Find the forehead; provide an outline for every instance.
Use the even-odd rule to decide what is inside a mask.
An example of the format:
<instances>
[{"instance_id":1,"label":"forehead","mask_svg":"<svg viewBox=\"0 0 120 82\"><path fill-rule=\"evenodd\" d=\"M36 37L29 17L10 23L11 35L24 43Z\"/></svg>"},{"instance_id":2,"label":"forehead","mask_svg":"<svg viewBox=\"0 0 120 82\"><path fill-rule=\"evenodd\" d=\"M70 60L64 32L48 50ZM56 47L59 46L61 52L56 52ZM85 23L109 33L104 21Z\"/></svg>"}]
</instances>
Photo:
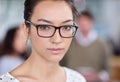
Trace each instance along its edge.
<instances>
[{"instance_id":1,"label":"forehead","mask_svg":"<svg viewBox=\"0 0 120 82\"><path fill-rule=\"evenodd\" d=\"M45 19L43 18L53 21L60 21L58 22L63 21L67 19L73 19L72 11L69 5L64 1L43 1L39 3L35 6L35 7L33 11L33 16L32 14L31 20L37 21L37 19L42 19L40 18Z\"/></svg>"}]
</instances>

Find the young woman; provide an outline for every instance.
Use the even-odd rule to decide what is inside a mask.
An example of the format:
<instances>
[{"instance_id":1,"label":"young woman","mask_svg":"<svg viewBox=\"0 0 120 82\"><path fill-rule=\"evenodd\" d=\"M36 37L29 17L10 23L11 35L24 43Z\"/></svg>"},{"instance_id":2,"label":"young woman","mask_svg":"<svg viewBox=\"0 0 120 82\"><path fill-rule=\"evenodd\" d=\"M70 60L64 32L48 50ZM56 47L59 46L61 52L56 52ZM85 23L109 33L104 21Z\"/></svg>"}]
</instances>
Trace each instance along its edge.
<instances>
[{"instance_id":1,"label":"young woman","mask_svg":"<svg viewBox=\"0 0 120 82\"><path fill-rule=\"evenodd\" d=\"M1 79L10 82L85 82L85 79L78 73L70 69L65 67L61 67L59 64L60 60L63 58L69 47L71 43L72 39L72 38L75 34L77 30L77 27L74 22L75 18L75 9L73 5L73 1L71 0L25 0L25 5L24 16L25 22L23 25L23 29L26 37L31 40L32 44L32 52L30 57L21 65L17 68L10 72L6 74L1 76Z\"/></svg>"}]
</instances>

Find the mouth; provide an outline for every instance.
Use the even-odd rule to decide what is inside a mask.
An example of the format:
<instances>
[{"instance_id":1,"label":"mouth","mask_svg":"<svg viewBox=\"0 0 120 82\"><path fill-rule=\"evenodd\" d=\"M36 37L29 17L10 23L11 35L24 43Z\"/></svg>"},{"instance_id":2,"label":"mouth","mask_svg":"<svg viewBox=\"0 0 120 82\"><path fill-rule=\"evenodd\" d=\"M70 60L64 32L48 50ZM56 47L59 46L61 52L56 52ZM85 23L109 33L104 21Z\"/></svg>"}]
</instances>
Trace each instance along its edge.
<instances>
[{"instance_id":1,"label":"mouth","mask_svg":"<svg viewBox=\"0 0 120 82\"><path fill-rule=\"evenodd\" d=\"M49 51L53 54L59 54L63 52L64 50L64 48L48 48Z\"/></svg>"}]
</instances>

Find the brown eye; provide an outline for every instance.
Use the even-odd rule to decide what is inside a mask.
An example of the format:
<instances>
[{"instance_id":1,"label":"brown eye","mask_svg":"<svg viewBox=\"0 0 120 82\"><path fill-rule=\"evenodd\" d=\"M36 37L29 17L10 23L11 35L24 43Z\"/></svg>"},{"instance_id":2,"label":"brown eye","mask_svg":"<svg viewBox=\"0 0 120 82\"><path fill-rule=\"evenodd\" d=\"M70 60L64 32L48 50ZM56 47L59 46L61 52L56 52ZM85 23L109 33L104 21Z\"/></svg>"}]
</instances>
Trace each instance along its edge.
<instances>
[{"instance_id":1,"label":"brown eye","mask_svg":"<svg viewBox=\"0 0 120 82\"><path fill-rule=\"evenodd\" d=\"M74 28L72 27L74 26L64 26L63 25L62 30L69 31Z\"/></svg>"},{"instance_id":2,"label":"brown eye","mask_svg":"<svg viewBox=\"0 0 120 82\"><path fill-rule=\"evenodd\" d=\"M37 28L40 30L48 30L52 29L51 26L47 25L37 25Z\"/></svg>"}]
</instances>

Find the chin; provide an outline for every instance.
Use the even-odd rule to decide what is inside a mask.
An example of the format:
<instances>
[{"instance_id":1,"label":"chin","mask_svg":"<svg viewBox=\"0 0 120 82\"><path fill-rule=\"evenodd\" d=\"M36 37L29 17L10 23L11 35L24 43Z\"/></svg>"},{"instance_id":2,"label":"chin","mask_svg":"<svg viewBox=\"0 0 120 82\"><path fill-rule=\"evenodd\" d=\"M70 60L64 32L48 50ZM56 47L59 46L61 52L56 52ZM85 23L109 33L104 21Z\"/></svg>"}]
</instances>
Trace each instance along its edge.
<instances>
[{"instance_id":1,"label":"chin","mask_svg":"<svg viewBox=\"0 0 120 82\"><path fill-rule=\"evenodd\" d=\"M63 58L65 56L58 55L56 56L49 57L49 59L48 60L55 63L59 63Z\"/></svg>"}]
</instances>

